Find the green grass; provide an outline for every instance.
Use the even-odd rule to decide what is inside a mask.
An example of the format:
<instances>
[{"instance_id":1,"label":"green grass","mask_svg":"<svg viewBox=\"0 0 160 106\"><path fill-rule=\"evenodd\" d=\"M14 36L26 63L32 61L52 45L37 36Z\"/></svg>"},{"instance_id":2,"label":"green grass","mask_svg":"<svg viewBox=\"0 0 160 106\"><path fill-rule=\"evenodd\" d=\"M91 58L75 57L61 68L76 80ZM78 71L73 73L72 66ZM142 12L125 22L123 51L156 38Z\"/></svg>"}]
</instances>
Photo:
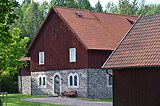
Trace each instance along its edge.
<instances>
[{"instance_id":1,"label":"green grass","mask_svg":"<svg viewBox=\"0 0 160 106\"><path fill-rule=\"evenodd\" d=\"M53 104L55 105L51 104L43 103L34 102L30 102L21 100L21 99L28 98L40 98L45 96L34 96L19 94L9 94L8 97L7 102L7 106L61 106L63 105L59 105ZM3 105L4 106L6 106L5 102Z\"/></svg>"},{"instance_id":2,"label":"green grass","mask_svg":"<svg viewBox=\"0 0 160 106\"><path fill-rule=\"evenodd\" d=\"M92 101L99 102L112 102L112 99L111 98L101 99L97 99L85 98L79 98L82 100Z\"/></svg>"}]
</instances>

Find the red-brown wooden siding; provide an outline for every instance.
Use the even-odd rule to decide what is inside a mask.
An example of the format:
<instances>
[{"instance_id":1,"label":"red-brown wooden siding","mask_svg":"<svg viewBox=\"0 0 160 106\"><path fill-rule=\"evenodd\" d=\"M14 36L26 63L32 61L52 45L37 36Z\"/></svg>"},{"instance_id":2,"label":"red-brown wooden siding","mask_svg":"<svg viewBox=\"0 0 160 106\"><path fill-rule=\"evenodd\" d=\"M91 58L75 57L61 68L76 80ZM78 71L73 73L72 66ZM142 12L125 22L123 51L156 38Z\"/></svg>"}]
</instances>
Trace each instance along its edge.
<instances>
[{"instance_id":1,"label":"red-brown wooden siding","mask_svg":"<svg viewBox=\"0 0 160 106\"><path fill-rule=\"evenodd\" d=\"M114 105L117 106L160 106L160 68L140 68L138 69L128 69L114 70L114 98L115 100Z\"/></svg>"},{"instance_id":2,"label":"red-brown wooden siding","mask_svg":"<svg viewBox=\"0 0 160 106\"><path fill-rule=\"evenodd\" d=\"M52 11L52 12L44 25L35 41L34 44L30 50L31 62L31 71L38 71L60 69L69 69L82 68L86 68L87 66L87 52L85 48L83 46L73 34L69 29L66 24L61 20L59 16ZM69 48L71 48L73 47L77 49L77 62L75 63L70 63L69 60ZM38 60L38 54L40 51L44 51L45 53L45 65L39 65ZM53 36L53 29L56 29L56 36Z\"/></svg>"},{"instance_id":3,"label":"red-brown wooden siding","mask_svg":"<svg viewBox=\"0 0 160 106\"><path fill-rule=\"evenodd\" d=\"M110 55L112 53L111 49L110 51L108 50L109 51L105 50L88 50L88 67L91 68L98 68L102 67L102 66L106 60Z\"/></svg>"},{"instance_id":4,"label":"red-brown wooden siding","mask_svg":"<svg viewBox=\"0 0 160 106\"><path fill-rule=\"evenodd\" d=\"M30 70L30 66L28 62L28 66L24 68L19 69L19 76L30 76L31 74Z\"/></svg>"}]
</instances>

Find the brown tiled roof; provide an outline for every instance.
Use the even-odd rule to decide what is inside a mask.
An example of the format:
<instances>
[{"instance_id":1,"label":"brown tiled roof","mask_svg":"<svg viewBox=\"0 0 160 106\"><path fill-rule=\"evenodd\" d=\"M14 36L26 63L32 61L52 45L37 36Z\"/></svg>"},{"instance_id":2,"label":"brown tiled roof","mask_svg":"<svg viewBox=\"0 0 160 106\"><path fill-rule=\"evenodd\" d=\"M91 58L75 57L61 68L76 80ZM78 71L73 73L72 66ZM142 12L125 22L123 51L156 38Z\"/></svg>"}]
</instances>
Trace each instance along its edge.
<instances>
[{"instance_id":1,"label":"brown tiled roof","mask_svg":"<svg viewBox=\"0 0 160 106\"><path fill-rule=\"evenodd\" d=\"M75 35L86 48L86 49L90 49L109 50L113 50L120 41L124 35L132 25L131 22L136 21L137 17L122 15L114 14L100 13L88 11L84 11L76 9L67 8L59 7L53 7L51 11L54 10L69 27ZM29 48L30 48L36 38L35 36L35 38ZM42 27L45 22L46 21L44 21L41 27ZM50 11L49 15L51 13Z\"/></svg>"},{"instance_id":2,"label":"brown tiled roof","mask_svg":"<svg viewBox=\"0 0 160 106\"><path fill-rule=\"evenodd\" d=\"M100 13L88 11L84 11L76 9L72 9L59 7L53 7L61 16L71 28L77 36L86 47L88 49L96 49L109 50L113 50L120 41L131 26L132 25L128 20L132 21L136 21L137 17L121 15L114 14ZM74 13L80 14L80 16L78 16Z\"/></svg>"},{"instance_id":3,"label":"brown tiled roof","mask_svg":"<svg viewBox=\"0 0 160 106\"><path fill-rule=\"evenodd\" d=\"M117 68L136 67L151 67L160 66L160 14L156 15L148 16L142 16L136 23L119 45L115 50L110 57L106 62L103 67L104 68Z\"/></svg>"}]
</instances>

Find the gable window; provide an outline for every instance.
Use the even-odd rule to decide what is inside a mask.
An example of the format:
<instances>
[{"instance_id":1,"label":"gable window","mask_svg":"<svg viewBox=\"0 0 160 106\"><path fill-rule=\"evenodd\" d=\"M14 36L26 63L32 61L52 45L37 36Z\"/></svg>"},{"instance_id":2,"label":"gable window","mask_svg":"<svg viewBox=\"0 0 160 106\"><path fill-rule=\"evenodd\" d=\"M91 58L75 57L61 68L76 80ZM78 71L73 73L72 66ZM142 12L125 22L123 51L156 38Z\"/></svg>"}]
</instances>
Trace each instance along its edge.
<instances>
[{"instance_id":1,"label":"gable window","mask_svg":"<svg viewBox=\"0 0 160 106\"><path fill-rule=\"evenodd\" d=\"M70 73L68 77L68 87L71 88L79 88L79 75L76 73L72 74L74 73Z\"/></svg>"},{"instance_id":2,"label":"gable window","mask_svg":"<svg viewBox=\"0 0 160 106\"><path fill-rule=\"evenodd\" d=\"M56 30L55 29L51 30L53 31L53 36L56 36Z\"/></svg>"},{"instance_id":3,"label":"gable window","mask_svg":"<svg viewBox=\"0 0 160 106\"><path fill-rule=\"evenodd\" d=\"M38 87L42 87L45 88L46 86L46 76L44 75L39 75L38 78Z\"/></svg>"},{"instance_id":4,"label":"gable window","mask_svg":"<svg viewBox=\"0 0 160 106\"><path fill-rule=\"evenodd\" d=\"M44 52L39 52L39 65L43 65L44 63Z\"/></svg>"},{"instance_id":5,"label":"gable window","mask_svg":"<svg viewBox=\"0 0 160 106\"><path fill-rule=\"evenodd\" d=\"M72 62L76 62L76 48L70 48L69 51L69 61Z\"/></svg>"}]
</instances>

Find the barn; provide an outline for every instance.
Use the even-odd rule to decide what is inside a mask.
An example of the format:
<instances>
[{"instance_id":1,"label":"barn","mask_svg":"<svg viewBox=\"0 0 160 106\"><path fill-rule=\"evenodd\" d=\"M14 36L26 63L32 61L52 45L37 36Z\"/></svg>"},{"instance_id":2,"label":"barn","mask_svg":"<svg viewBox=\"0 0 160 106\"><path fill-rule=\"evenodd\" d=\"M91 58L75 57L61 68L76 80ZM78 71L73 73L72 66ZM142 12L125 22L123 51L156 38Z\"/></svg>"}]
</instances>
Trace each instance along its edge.
<instances>
[{"instance_id":1,"label":"barn","mask_svg":"<svg viewBox=\"0 0 160 106\"><path fill-rule=\"evenodd\" d=\"M113 76L114 82L113 80L114 88L113 87L114 96L113 94L114 100L114 106L159 106L160 104L160 83L159 85L160 79L160 14L155 15L145 16L140 16L138 19L122 40L114 51L111 55L107 60L103 66L103 68L107 68L109 70L113 72Z\"/></svg>"},{"instance_id":2,"label":"barn","mask_svg":"<svg viewBox=\"0 0 160 106\"><path fill-rule=\"evenodd\" d=\"M28 68L26 68L20 71L19 80L19 91L23 93L28 93L34 95L54 95L56 94L61 95L65 91L69 90L76 91L79 97L105 98L109 98L112 97L112 87L111 78L106 74L106 70L101 68L104 63L114 49L137 18L137 17L123 15L102 13L93 12L85 10L81 10L69 8L57 7L52 7L46 18L40 28L31 44L28 49L28 56L30 60Z\"/></svg>"}]
</instances>

